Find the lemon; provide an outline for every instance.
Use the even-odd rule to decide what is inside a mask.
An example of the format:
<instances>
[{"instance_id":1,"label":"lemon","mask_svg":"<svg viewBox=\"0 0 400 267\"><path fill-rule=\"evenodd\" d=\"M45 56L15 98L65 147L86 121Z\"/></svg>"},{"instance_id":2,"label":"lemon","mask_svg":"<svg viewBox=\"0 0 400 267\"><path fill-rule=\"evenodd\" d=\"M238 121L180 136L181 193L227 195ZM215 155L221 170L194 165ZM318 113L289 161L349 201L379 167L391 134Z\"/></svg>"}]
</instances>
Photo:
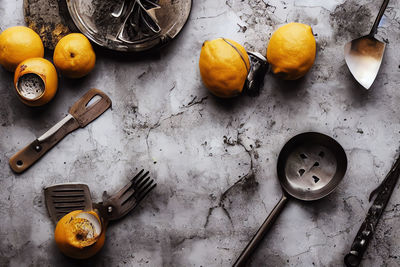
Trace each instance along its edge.
<instances>
[{"instance_id":1,"label":"lemon","mask_svg":"<svg viewBox=\"0 0 400 267\"><path fill-rule=\"evenodd\" d=\"M73 33L67 35L61 39L57 44L55 48L53 58L53 62L63 75L70 78L80 78L87 75L95 66L96 56L92 46L90 42L83 34L77 33Z\"/></svg>"},{"instance_id":2,"label":"lemon","mask_svg":"<svg viewBox=\"0 0 400 267\"><path fill-rule=\"evenodd\" d=\"M11 27L3 31L0 35L0 63L3 67L9 71L14 71L18 64L27 59L37 57L44 57L44 47L42 42L38 34L31 29L27 27L21 26L14 26L16 27Z\"/></svg>"},{"instance_id":3,"label":"lemon","mask_svg":"<svg viewBox=\"0 0 400 267\"><path fill-rule=\"evenodd\" d=\"M25 104L29 106L40 106L44 105L54 98L58 87L58 76L54 65L49 61L43 58L29 58L29 59L22 61L15 70L14 77L14 85L20 100Z\"/></svg>"},{"instance_id":4,"label":"lemon","mask_svg":"<svg viewBox=\"0 0 400 267\"><path fill-rule=\"evenodd\" d=\"M61 252L72 258L79 259L85 259L93 256L103 247L105 240L105 230L99 217L96 212L92 211L87 212L80 210L75 210L62 217L57 223L54 235L56 243Z\"/></svg>"},{"instance_id":5,"label":"lemon","mask_svg":"<svg viewBox=\"0 0 400 267\"><path fill-rule=\"evenodd\" d=\"M316 54L316 42L310 26L302 23L289 23L277 29L272 35L269 42L267 50L267 58L273 73L279 77L288 80L295 80L301 78L310 70L314 62Z\"/></svg>"},{"instance_id":6,"label":"lemon","mask_svg":"<svg viewBox=\"0 0 400 267\"><path fill-rule=\"evenodd\" d=\"M204 42L201 50L199 64L200 72L202 80L206 87L216 96L225 98L237 96L242 92L250 67L249 57L243 46L232 40L224 38L220 38L213 40Z\"/></svg>"}]
</instances>

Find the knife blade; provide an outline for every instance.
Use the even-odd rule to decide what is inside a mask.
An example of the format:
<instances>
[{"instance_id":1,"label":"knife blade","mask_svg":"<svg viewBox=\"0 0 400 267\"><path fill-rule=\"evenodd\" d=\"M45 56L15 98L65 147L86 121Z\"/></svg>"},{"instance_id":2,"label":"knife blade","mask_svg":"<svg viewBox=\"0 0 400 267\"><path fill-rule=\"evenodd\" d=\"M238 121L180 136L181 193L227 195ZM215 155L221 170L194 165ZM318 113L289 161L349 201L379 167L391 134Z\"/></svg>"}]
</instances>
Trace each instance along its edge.
<instances>
[{"instance_id":1,"label":"knife blade","mask_svg":"<svg viewBox=\"0 0 400 267\"><path fill-rule=\"evenodd\" d=\"M10 158L9 163L12 170L17 173L20 173L26 170L38 160L49 150L68 134L78 128L83 128L102 114L109 108L110 108L112 103L109 97L103 92L97 89L91 89L75 103L73 105L70 109L68 115L42 135Z\"/></svg>"},{"instance_id":2,"label":"knife blade","mask_svg":"<svg viewBox=\"0 0 400 267\"><path fill-rule=\"evenodd\" d=\"M367 215L358 232L357 233L352 245L349 253L345 256L344 261L347 267L357 267L361 262L363 255L367 248L368 244L372 237L375 231L378 224L380 218L390 198L399 178L400 174L400 154L396 161L382 183L370 194L369 201L371 201L374 195L377 195L372 205L368 211Z\"/></svg>"}]
</instances>

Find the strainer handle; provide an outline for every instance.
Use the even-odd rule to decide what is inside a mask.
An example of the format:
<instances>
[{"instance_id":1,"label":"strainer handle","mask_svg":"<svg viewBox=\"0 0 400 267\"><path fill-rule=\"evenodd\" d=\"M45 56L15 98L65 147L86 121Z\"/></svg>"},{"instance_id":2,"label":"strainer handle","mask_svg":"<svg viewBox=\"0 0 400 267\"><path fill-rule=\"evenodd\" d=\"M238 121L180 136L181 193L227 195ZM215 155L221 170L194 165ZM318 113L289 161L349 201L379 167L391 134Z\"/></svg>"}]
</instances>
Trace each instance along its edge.
<instances>
[{"instance_id":1,"label":"strainer handle","mask_svg":"<svg viewBox=\"0 0 400 267\"><path fill-rule=\"evenodd\" d=\"M381 20L382 17L386 9L389 2L389 0L384 0L377 16L372 28L370 32L370 36L372 37L377 33L377 29Z\"/></svg>"},{"instance_id":2,"label":"strainer handle","mask_svg":"<svg viewBox=\"0 0 400 267\"><path fill-rule=\"evenodd\" d=\"M233 267L239 267L246 266L246 263L248 259L254 251L262 239L272 226L274 222L284 207L287 201L288 197L284 192L281 198L270 213L264 222L242 252L241 254L233 265Z\"/></svg>"}]
</instances>

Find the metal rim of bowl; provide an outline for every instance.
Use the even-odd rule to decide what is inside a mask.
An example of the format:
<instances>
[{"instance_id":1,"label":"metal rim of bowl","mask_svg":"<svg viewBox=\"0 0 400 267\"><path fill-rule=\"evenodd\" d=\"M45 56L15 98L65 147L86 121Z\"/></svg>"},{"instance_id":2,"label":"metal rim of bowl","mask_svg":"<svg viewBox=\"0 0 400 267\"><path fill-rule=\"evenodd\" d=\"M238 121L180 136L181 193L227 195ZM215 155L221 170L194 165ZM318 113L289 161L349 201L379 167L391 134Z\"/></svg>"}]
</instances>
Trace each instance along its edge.
<instances>
[{"instance_id":1,"label":"metal rim of bowl","mask_svg":"<svg viewBox=\"0 0 400 267\"><path fill-rule=\"evenodd\" d=\"M345 175L347 168L347 157L345 152L343 148L336 140L329 136L321 133L315 132L305 132L297 135L288 140L283 147L278 157L277 166L277 173L279 181L284 191L294 198L305 201L312 201L320 199L328 195L334 191L337 187ZM321 192L312 194L307 192L303 193L289 186L285 182L288 180L286 176L285 170L285 166L287 162L288 156L292 153L293 147L298 147L298 143L304 140L308 140L313 137L319 138L323 138L322 143L320 140L315 143L322 144L320 145L327 144L331 145L328 148L332 153L335 157L337 161L337 169L334 176L322 189Z\"/></svg>"},{"instance_id":2,"label":"metal rim of bowl","mask_svg":"<svg viewBox=\"0 0 400 267\"><path fill-rule=\"evenodd\" d=\"M152 45L144 47L141 45L131 45L122 43L119 45L109 45L108 42L104 42L102 38L98 38L95 33L89 30L77 11L74 5L75 0L65 0L69 14L76 28L95 44L108 49L120 52L134 52L142 52L164 46L166 44L171 40L175 39L179 34L182 30L186 24L190 16L193 4L193 0L189 0L190 4L189 12L187 13L183 23L180 27L179 31L173 37L169 37L168 33L158 36L152 40L150 40L151 44ZM169 31L176 26L174 25ZM166 42L162 42L165 38Z\"/></svg>"}]
</instances>

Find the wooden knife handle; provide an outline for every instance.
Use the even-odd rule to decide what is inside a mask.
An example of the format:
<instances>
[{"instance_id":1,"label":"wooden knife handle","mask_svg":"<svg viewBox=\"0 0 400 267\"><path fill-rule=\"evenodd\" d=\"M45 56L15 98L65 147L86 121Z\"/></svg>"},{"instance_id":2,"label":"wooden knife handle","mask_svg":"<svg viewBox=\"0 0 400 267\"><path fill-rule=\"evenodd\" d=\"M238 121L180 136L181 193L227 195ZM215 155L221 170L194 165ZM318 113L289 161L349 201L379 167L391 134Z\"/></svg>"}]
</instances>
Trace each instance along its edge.
<instances>
[{"instance_id":1,"label":"wooden knife handle","mask_svg":"<svg viewBox=\"0 0 400 267\"><path fill-rule=\"evenodd\" d=\"M9 161L10 166L14 172L19 173L23 172L33 164L53 146L55 146L48 143L40 143L37 139L12 156Z\"/></svg>"},{"instance_id":2,"label":"wooden knife handle","mask_svg":"<svg viewBox=\"0 0 400 267\"><path fill-rule=\"evenodd\" d=\"M9 161L10 166L13 171L17 173L21 173L27 169L32 165L64 137L69 133L79 127L78 123L73 117L69 115L57 124L51 129L43 135L12 156Z\"/></svg>"}]
</instances>

